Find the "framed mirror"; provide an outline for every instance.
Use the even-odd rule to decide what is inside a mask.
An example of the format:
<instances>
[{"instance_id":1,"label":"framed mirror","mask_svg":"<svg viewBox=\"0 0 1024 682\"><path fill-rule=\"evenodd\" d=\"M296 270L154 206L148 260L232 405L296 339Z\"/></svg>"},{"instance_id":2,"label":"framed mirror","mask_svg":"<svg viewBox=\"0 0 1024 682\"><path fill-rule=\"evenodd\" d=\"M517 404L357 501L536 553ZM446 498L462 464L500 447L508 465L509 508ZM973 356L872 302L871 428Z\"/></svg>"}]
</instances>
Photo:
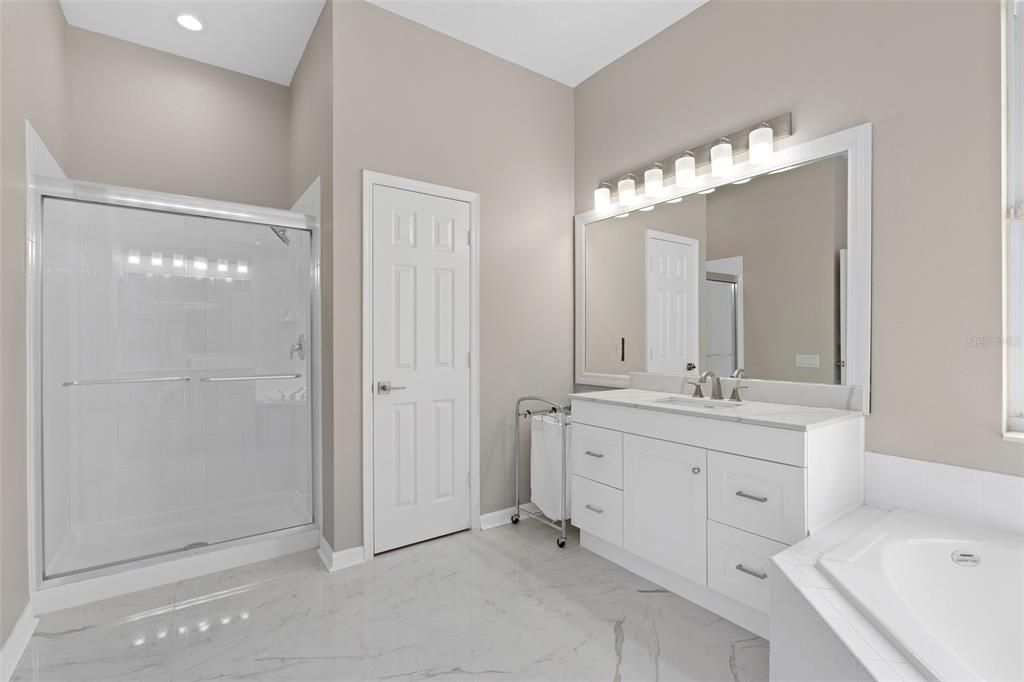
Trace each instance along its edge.
<instances>
[{"instance_id":1,"label":"framed mirror","mask_svg":"<svg viewBox=\"0 0 1024 682\"><path fill-rule=\"evenodd\" d=\"M633 372L690 377L709 370L725 378L740 371L749 380L863 386L866 406L870 372L870 172L871 126L865 125L777 151L766 163L737 162L727 176L713 178L707 169L685 188L677 188L670 177L660 197L641 197L632 204L576 216L576 383L584 385L626 387Z\"/></svg>"}]
</instances>

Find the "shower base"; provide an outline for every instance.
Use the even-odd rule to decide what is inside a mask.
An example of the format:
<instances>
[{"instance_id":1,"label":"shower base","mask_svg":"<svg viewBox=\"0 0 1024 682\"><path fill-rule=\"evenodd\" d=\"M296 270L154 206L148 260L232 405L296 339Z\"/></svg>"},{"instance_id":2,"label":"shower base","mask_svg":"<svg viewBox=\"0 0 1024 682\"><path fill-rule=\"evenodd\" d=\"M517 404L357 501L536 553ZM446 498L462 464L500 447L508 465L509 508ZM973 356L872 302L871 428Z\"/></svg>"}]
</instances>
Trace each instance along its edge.
<instances>
[{"instance_id":1,"label":"shower base","mask_svg":"<svg viewBox=\"0 0 1024 682\"><path fill-rule=\"evenodd\" d=\"M218 503L171 514L154 515L107 523L73 527L45 568L45 578L49 579L82 573L127 562L197 550L211 545L255 536L313 523L309 501L296 493L277 494Z\"/></svg>"}]
</instances>

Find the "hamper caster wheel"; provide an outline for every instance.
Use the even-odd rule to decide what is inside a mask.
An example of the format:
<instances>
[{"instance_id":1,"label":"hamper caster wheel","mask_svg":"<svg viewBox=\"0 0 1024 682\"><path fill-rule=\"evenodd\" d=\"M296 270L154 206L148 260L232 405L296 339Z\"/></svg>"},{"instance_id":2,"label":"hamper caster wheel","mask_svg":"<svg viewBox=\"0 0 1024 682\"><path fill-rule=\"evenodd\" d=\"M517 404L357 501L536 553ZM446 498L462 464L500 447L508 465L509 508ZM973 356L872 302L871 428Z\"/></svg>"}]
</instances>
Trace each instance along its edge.
<instances>
[{"instance_id":1,"label":"hamper caster wheel","mask_svg":"<svg viewBox=\"0 0 1024 682\"><path fill-rule=\"evenodd\" d=\"M556 539L556 543L559 548L561 548L565 547L566 543L566 539L561 537L560 537Z\"/></svg>"},{"instance_id":2,"label":"hamper caster wheel","mask_svg":"<svg viewBox=\"0 0 1024 682\"><path fill-rule=\"evenodd\" d=\"M511 516L511 523L514 524L518 524L520 520L520 516L517 514L515 514Z\"/></svg>"}]
</instances>

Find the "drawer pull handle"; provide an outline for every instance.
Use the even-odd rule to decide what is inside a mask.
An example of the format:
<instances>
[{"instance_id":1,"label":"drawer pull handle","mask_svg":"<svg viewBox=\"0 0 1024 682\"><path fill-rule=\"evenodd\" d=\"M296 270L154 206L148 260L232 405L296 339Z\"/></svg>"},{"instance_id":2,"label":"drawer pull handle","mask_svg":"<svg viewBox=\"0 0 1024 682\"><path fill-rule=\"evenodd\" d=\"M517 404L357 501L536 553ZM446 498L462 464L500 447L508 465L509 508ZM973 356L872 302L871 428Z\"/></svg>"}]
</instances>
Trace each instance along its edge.
<instances>
[{"instance_id":1,"label":"drawer pull handle","mask_svg":"<svg viewBox=\"0 0 1024 682\"><path fill-rule=\"evenodd\" d=\"M756 578L760 580L764 580L768 577L767 573L761 572L754 570L746 568L743 564L737 564L734 569L736 570Z\"/></svg>"},{"instance_id":2,"label":"drawer pull handle","mask_svg":"<svg viewBox=\"0 0 1024 682\"><path fill-rule=\"evenodd\" d=\"M605 455L602 453L595 452L587 450L584 454L592 457L599 458L603 458Z\"/></svg>"},{"instance_id":3,"label":"drawer pull handle","mask_svg":"<svg viewBox=\"0 0 1024 682\"><path fill-rule=\"evenodd\" d=\"M736 496L737 496L754 501L761 503L765 503L769 500L767 497L759 496L747 493L741 490L735 492Z\"/></svg>"},{"instance_id":4,"label":"drawer pull handle","mask_svg":"<svg viewBox=\"0 0 1024 682\"><path fill-rule=\"evenodd\" d=\"M604 513L604 509L592 506L593 505L587 504L585 506L586 509L598 514L602 514Z\"/></svg>"}]
</instances>

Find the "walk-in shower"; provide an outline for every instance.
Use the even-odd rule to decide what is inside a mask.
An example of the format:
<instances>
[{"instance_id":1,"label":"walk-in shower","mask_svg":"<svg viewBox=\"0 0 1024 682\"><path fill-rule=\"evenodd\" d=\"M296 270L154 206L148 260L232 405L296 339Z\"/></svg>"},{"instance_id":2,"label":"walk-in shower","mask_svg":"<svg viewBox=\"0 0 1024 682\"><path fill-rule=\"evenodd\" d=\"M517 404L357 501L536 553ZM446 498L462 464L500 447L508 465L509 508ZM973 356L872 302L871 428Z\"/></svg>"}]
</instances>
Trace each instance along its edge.
<instances>
[{"instance_id":1,"label":"walk-in shower","mask_svg":"<svg viewBox=\"0 0 1024 682\"><path fill-rule=\"evenodd\" d=\"M36 472L38 570L46 581L139 561L177 556L186 551L313 525L315 520L313 398L314 291L316 282L315 225L297 214L57 181L37 194L41 213L35 238L34 373L36 380Z\"/></svg>"}]
</instances>

